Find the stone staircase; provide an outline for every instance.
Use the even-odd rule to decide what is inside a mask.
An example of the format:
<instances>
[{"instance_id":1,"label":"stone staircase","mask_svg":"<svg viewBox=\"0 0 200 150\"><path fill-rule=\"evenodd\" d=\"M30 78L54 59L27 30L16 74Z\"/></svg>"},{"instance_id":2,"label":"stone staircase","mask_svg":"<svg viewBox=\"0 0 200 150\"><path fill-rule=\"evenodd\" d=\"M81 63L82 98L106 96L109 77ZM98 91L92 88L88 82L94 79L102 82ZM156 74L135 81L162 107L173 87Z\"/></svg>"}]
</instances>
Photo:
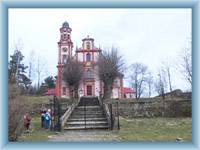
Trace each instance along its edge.
<instances>
[{"instance_id":1,"label":"stone staircase","mask_svg":"<svg viewBox=\"0 0 200 150\"><path fill-rule=\"evenodd\" d=\"M99 103L98 98L92 97L82 97L77 107L75 108L70 117L65 124L64 129L65 130L69 130L78 129L76 130L85 129L107 129L109 128L108 121L106 117L105 113Z\"/></svg>"}]
</instances>

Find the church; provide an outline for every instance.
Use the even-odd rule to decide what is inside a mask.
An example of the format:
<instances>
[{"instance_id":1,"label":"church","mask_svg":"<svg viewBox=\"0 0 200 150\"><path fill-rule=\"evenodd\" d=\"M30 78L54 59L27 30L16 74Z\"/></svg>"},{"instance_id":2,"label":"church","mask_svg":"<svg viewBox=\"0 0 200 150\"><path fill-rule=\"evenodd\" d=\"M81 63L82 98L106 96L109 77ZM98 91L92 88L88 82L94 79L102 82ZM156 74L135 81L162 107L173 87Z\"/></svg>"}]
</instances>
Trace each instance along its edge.
<instances>
[{"instance_id":1,"label":"church","mask_svg":"<svg viewBox=\"0 0 200 150\"><path fill-rule=\"evenodd\" d=\"M84 68L84 72L81 80L79 84L79 89L78 91L79 97L84 96L94 96L96 97L101 95L99 94L103 94L103 82L99 79L98 74L98 65L96 64L99 55L102 51L101 49L96 47L94 41L94 39L88 36L87 37L82 39L82 45L79 49L77 46L74 56L72 53L73 49L73 43L71 39L71 34L72 30L69 26L69 23L65 21L60 29L60 39L58 43L58 60L57 69L58 71L56 83L56 96L61 97L69 97L69 89L67 83L62 80L63 79L63 75L62 71L65 63L66 63L68 57L72 57L82 63L82 64ZM112 95L111 93L112 98L122 98L124 97L123 86L123 75L120 75L120 76L116 78L113 84Z\"/></svg>"}]
</instances>

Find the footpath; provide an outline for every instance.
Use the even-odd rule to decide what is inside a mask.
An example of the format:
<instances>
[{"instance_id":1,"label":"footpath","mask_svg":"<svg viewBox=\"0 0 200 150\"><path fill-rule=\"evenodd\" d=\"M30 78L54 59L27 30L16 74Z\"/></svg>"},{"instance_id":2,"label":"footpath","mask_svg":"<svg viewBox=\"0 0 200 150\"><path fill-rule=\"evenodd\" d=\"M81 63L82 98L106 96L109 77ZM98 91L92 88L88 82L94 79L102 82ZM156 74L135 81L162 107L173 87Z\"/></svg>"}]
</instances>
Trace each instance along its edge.
<instances>
[{"instance_id":1,"label":"footpath","mask_svg":"<svg viewBox=\"0 0 200 150\"><path fill-rule=\"evenodd\" d=\"M72 131L65 131L52 136L49 136L49 140L47 141L64 142L99 142L104 141L102 142L120 141L120 139L117 134L113 131L107 130L74 130Z\"/></svg>"}]
</instances>

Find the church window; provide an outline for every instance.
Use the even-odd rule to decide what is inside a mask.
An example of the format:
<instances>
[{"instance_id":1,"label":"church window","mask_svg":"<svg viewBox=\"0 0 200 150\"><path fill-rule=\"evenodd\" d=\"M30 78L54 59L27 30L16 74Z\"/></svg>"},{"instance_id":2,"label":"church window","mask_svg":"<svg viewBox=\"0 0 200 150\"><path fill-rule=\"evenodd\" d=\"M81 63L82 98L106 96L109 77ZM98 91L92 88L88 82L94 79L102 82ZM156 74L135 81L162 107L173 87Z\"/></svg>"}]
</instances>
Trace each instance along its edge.
<instances>
[{"instance_id":1,"label":"church window","mask_svg":"<svg viewBox=\"0 0 200 150\"><path fill-rule=\"evenodd\" d=\"M86 61L91 61L91 55L92 54L88 53L86 55Z\"/></svg>"},{"instance_id":2,"label":"church window","mask_svg":"<svg viewBox=\"0 0 200 150\"><path fill-rule=\"evenodd\" d=\"M63 62L64 64L67 63L67 55L63 55Z\"/></svg>"},{"instance_id":3,"label":"church window","mask_svg":"<svg viewBox=\"0 0 200 150\"><path fill-rule=\"evenodd\" d=\"M65 35L64 33L64 39L68 38L67 37L66 33Z\"/></svg>"},{"instance_id":4,"label":"church window","mask_svg":"<svg viewBox=\"0 0 200 150\"><path fill-rule=\"evenodd\" d=\"M90 50L90 42L87 42L86 45L87 50Z\"/></svg>"},{"instance_id":5,"label":"church window","mask_svg":"<svg viewBox=\"0 0 200 150\"><path fill-rule=\"evenodd\" d=\"M63 52L66 52L67 50L67 48L65 46L63 49Z\"/></svg>"},{"instance_id":6,"label":"church window","mask_svg":"<svg viewBox=\"0 0 200 150\"><path fill-rule=\"evenodd\" d=\"M66 95L66 87L63 87L63 95Z\"/></svg>"}]
</instances>

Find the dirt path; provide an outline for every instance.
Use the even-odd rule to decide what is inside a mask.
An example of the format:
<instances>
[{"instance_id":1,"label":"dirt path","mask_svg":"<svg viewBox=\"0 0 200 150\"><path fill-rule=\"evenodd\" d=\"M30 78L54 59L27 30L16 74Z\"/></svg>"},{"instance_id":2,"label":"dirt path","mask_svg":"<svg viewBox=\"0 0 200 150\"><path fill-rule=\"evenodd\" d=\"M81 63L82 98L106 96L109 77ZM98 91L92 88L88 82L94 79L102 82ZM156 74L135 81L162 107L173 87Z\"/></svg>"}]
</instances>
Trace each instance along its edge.
<instances>
[{"instance_id":1,"label":"dirt path","mask_svg":"<svg viewBox=\"0 0 200 150\"><path fill-rule=\"evenodd\" d=\"M65 131L49 137L49 141L58 141L65 142L63 141L70 142L89 142L112 141L120 141L120 139L114 131L106 130L78 130L74 131Z\"/></svg>"}]
</instances>

